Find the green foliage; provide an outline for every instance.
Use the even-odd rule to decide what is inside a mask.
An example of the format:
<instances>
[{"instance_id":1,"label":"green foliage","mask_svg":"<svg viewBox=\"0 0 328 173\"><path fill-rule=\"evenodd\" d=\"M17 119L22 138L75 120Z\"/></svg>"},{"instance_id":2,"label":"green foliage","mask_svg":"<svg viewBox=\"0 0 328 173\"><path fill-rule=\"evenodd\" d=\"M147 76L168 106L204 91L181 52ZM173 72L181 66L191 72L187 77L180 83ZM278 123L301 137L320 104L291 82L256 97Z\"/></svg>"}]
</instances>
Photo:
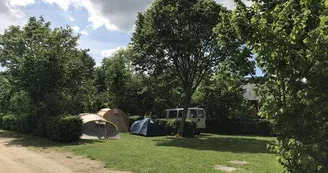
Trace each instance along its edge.
<instances>
[{"instance_id":1,"label":"green foliage","mask_svg":"<svg viewBox=\"0 0 328 173\"><path fill-rule=\"evenodd\" d=\"M181 83L182 82L177 79L173 78L168 74L163 74L159 76L144 76L142 82L143 80L144 87L143 91L147 94L144 98L148 106L152 108L148 111L150 111L155 115L162 112L164 110L168 108L181 107L182 107L182 96L183 90L181 87Z\"/></svg>"},{"instance_id":2,"label":"green foliage","mask_svg":"<svg viewBox=\"0 0 328 173\"><path fill-rule=\"evenodd\" d=\"M34 110L33 109L31 106L32 105L31 100L31 99L28 94L24 91L22 90L18 90L20 91L13 91L9 99L9 102L8 102L10 106L8 110L9 111L14 114L16 115L17 114L33 113ZM14 89L14 88L15 87L11 88Z\"/></svg>"},{"instance_id":3,"label":"green foliage","mask_svg":"<svg viewBox=\"0 0 328 173\"><path fill-rule=\"evenodd\" d=\"M0 113L0 129L2 129L2 119L5 115L6 114Z\"/></svg>"},{"instance_id":4,"label":"green foliage","mask_svg":"<svg viewBox=\"0 0 328 173\"><path fill-rule=\"evenodd\" d=\"M179 129L180 124L180 120L164 119L158 119L154 121L161 126L165 127L167 135L173 135L177 134L177 133ZM196 123L193 121L186 120L184 128L184 132L183 137L195 137L196 131Z\"/></svg>"},{"instance_id":5,"label":"green foliage","mask_svg":"<svg viewBox=\"0 0 328 173\"><path fill-rule=\"evenodd\" d=\"M16 129L16 117L13 115L6 115L2 117L2 129L11 131L15 131Z\"/></svg>"},{"instance_id":6,"label":"green foliage","mask_svg":"<svg viewBox=\"0 0 328 173\"><path fill-rule=\"evenodd\" d=\"M60 116L53 118L52 118L48 121L47 122L46 129L47 137L52 140L60 142L64 142L66 143L73 142L78 140L82 134L82 120L77 116L70 115L66 115L64 116Z\"/></svg>"},{"instance_id":7,"label":"green foliage","mask_svg":"<svg viewBox=\"0 0 328 173\"><path fill-rule=\"evenodd\" d=\"M15 116L15 129L13 129L17 132L28 134L32 133L34 129L33 128L35 125L33 121L33 116L32 116L28 114L22 114L18 116Z\"/></svg>"},{"instance_id":8,"label":"green foliage","mask_svg":"<svg viewBox=\"0 0 328 173\"><path fill-rule=\"evenodd\" d=\"M32 119L30 115L20 115L18 116L14 115L10 115L0 114L0 129L2 129L12 131L19 132L27 134L31 133L33 129L34 125L33 119Z\"/></svg>"},{"instance_id":9,"label":"green foliage","mask_svg":"<svg viewBox=\"0 0 328 173\"><path fill-rule=\"evenodd\" d=\"M36 115L43 115L54 116L62 113L75 111L79 108L78 112L81 112L81 106L78 105L80 101L74 100L74 96L78 95L80 88L92 74L94 63L93 59L87 54L87 50L79 50L77 47L78 36L74 36L71 28L56 28L52 29L49 22L46 22L41 16L39 20L32 16L24 27L12 26L0 35L0 63L5 66L10 77L9 83L14 86L17 91L23 91L31 102L29 106L33 110Z\"/></svg>"},{"instance_id":10,"label":"green foliage","mask_svg":"<svg viewBox=\"0 0 328 173\"><path fill-rule=\"evenodd\" d=\"M328 42L327 17L328 9L325 5L326 1L322 0L309 1L309 0L296 1L292 0L282 1L264 1L260 0L254 2L250 8L245 7L240 1L231 19L231 28L235 28L241 38L247 38L247 45L252 47L255 54L257 63L263 70L266 75L266 80L263 86L259 89L263 99L263 106L261 115L273 121L273 127L275 132L278 136L278 141L273 148L279 156L280 163L285 167L287 172L303 172L316 173L328 171L328 121L327 117L328 113L328 85L328 81L327 50Z\"/></svg>"},{"instance_id":11,"label":"green foliage","mask_svg":"<svg viewBox=\"0 0 328 173\"><path fill-rule=\"evenodd\" d=\"M272 125L269 121L265 120L258 119L256 120L232 120L216 119L212 119L207 122L207 129L209 133L224 134L246 135L270 136L274 135L273 132Z\"/></svg>"},{"instance_id":12,"label":"green foliage","mask_svg":"<svg viewBox=\"0 0 328 173\"><path fill-rule=\"evenodd\" d=\"M99 102L107 105L110 107L114 107L123 110L132 114L136 114L143 115L142 108L143 108L142 101L139 97L143 94L143 86L141 75L133 74L130 60L132 52L130 48L118 50L110 57L104 59L101 67L96 70L96 83L99 93Z\"/></svg>"},{"instance_id":13,"label":"green foliage","mask_svg":"<svg viewBox=\"0 0 328 173\"><path fill-rule=\"evenodd\" d=\"M180 79L183 92L183 106L185 110L189 107L192 95L204 77L217 67L219 62L223 60L225 51L230 48L218 45L213 29L220 21L221 14L228 12L225 8L219 5L213 0L156 0L146 12L138 14L135 33L133 35L131 44L134 52L132 61L140 71L147 71L148 75L156 76L165 73L170 74L173 79ZM183 111L185 112L182 119L181 127L179 131L181 136L183 133L183 128L187 111Z\"/></svg>"},{"instance_id":14,"label":"green foliage","mask_svg":"<svg viewBox=\"0 0 328 173\"><path fill-rule=\"evenodd\" d=\"M220 72L215 74L209 78L203 81L194 96L194 105L199 106L205 108L208 118L213 119L252 119L256 118L255 113L251 111L251 106L247 102L243 95L245 91L243 87L242 77L238 77L237 75L230 72Z\"/></svg>"},{"instance_id":15,"label":"green foliage","mask_svg":"<svg viewBox=\"0 0 328 173\"><path fill-rule=\"evenodd\" d=\"M8 76L4 74L3 75L0 71L0 112L3 113L8 113L10 109L10 101L9 101L11 96L12 90L12 85L11 87L10 83L8 79L7 80Z\"/></svg>"}]
</instances>

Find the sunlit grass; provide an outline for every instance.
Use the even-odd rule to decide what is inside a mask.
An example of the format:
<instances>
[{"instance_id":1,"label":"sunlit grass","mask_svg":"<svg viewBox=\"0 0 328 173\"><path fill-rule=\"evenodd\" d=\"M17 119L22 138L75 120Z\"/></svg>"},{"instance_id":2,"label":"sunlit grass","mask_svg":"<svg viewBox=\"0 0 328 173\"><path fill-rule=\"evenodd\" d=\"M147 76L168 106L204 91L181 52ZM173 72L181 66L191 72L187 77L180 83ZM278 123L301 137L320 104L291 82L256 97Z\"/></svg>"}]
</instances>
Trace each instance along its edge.
<instances>
[{"instance_id":1,"label":"sunlit grass","mask_svg":"<svg viewBox=\"0 0 328 173\"><path fill-rule=\"evenodd\" d=\"M169 173L176 172L205 172L221 172L214 169L214 165L224 165L238 168L237 173L279 173L283 172L282 167L275 160L275 155L269 152L266 148L266 144L274 140L274 138L264 137L225 136L221 135L217 135L205 134L196 138L188 138L162 137L144 137L127 134L121 134L121 140L94 141L82 140L77 143L71 144L61 144L52 142L42 138L27 136L19 138L11 143L34 147L50 148L65 151L69 151L86 156L92 159L103 161L109 169L128 170L134 172L165 172ZM232 160L246 161L250 163L243 166L233 165L228 162ZM4 132L0 133L0 137Z\"/></svg>"}]
</instances>

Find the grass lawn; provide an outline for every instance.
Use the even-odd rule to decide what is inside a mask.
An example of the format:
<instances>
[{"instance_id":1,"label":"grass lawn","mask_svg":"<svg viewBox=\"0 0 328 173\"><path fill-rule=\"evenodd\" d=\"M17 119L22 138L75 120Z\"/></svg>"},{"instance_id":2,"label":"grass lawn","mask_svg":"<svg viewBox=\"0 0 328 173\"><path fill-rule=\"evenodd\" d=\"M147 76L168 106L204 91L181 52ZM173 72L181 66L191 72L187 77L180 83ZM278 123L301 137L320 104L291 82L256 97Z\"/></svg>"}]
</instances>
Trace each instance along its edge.
<instances>
[{"instance_id":1,"label":"grass lawn","mask_svg":"<svg viewBox=\"0 0 328 173\"><path fill-rule=\"evenodd\" d=\"M170 173L177 172L181 173L186 172L190 173L195 172L207 173L212 172L221 172L213 169L214 165L219 165L232 166L238 168L237 173L279 173L284 172L282 168L275 160L275 155L268 152L266 148L266 144L274 140L274 138L262 137L254 137L232 136L205 134L196 138L187 138L179 139L172 137L144 137L125 134L121 134L121 140L94 141L82 140L75 144L61 144L49 141L41 138L28 136L22 137L15 140L11 143L40 148L43 147L55 149L62 151L69 151L86 156L92 159L100 160L106 163L107 167L118 170L129 170L133 172L165 172ZM235 165L228 163L233 160L247 161L249 164L242 166ZM0 132L0 137L5 135L9 132Z\"/></svg>"}]
</instances>

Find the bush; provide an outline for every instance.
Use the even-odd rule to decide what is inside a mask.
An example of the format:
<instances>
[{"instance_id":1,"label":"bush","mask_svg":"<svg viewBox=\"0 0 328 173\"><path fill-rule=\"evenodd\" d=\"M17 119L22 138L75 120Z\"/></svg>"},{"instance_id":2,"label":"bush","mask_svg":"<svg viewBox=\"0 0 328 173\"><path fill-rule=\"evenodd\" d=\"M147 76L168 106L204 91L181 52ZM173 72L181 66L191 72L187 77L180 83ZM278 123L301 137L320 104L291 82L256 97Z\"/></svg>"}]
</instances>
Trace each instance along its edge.
<instances>
[{"instance_id":1,"label":"bush","mask_svg":"<svg viewBox=\"0 0 328 173\"><path fill-rule=\"evenodd\" d=\"M6 115L2 117L2 127L4 130L15 131L16 129L16 117L12 115Z\"/></svg>"},{"instance_id":2,"label":"bush","mask_svg":"<svg viewBox=\"0 0 328 173\"><path fill-rule=\"evenodd\" d=\"M15 118L15 129L14 129L15 131L27 134L31 133L33 131L34 123L31 115L29 115L25 114L27 115L23 115L17 116Z\"/></svg>"},{"instance_id":3,"label":"bush","mask_svg":"<svg viewBox=\"0 0 328 173\"><path fill-rule=\"evenodd\" d=\"M0 129L2 129L2 120L3 116L6 116L4 114L0 113Z\"/></svg>"},{"instance_id":4,"label":"bush","mask_svg":"<svg viewBox=\"0 0 328 173\"><path fill-rule=\"evenodd\" d=\"M0 115L0 128L4 128L2 129L7 130L18 132L25 133L27 134L32 132L33 128L33 120L32 120L30 115L23 115L17 116L13 115L9 115L3 116L5 115Z\"/></svg>"},{"instance_id":5,"label":"bush","mask_svg":"<svg viewBox=\"0 0 328 173\"><path fill-rule=\"evenodd\" d=\"M155 120L155 123L166 128L167 135L176 135L176 134L178 131L180 125L180 121L178 120L162 119L159 119ZM196 123L193 121L186 120L184 129L184 133L183 137L194 137L196 133Z\"/></svg>"},{"instance_id":6,"label":"bush","mask_svg":"<svg viewBox=\"0 0 328 173\"><path fill-rule=\"evenodd\" d=\"M71 142L78 140L82 134L82 121L79 116L66 115L64 116L60 116L53 118L51 118L47 121L46 128L47 137L50 139L55 141L68 143Z\"/></svg>"},{"instance_id":7,"label":"bush","mask_svg":"<svg viewBox=\"0 0 328 173\"><path fill-rule=\"evenodd\" d=\"M207 131L210 133L225 134L246 135L250 135L269 136L273 136L272 127L271 123L267 120L261 120L263 119L255 120L219 120L215 119L213 120L209 120L207 123Z\"/></svg>"}]
</instances>

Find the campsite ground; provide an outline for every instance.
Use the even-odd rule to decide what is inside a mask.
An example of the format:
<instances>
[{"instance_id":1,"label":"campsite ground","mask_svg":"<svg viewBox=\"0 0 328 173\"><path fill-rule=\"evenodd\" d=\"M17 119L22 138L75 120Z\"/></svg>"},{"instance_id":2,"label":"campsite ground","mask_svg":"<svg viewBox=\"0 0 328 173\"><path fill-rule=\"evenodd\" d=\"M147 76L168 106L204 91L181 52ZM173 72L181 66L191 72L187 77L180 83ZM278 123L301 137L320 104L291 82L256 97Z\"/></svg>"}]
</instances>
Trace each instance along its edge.
<instances>
[{"instance_id":1,"label":"campsite ground","mask_svg":"<svg viewBox=\"0 0 328 173\"><path fill-rule=\"evenodd\" d=\"M51 149L41 148L42 142L47 142L39 139L40 144L33 147L34 151L28 150L25 146L25 139L29 139L14 133L5 132L0 130L0 172L3 173L73 173L77 172L82 173L130 173L125 171L116 171L103 168L105 167L104 163L86 158L87 157L75 155L69 152L58 152Z\"/></svg>"},{"instance_id":2,"label":"campsite ground","mask_svg":"<svg viewBox=\"0 0 328 173\"><path fill-rule=\"evenodd\" d=\"M50 151L72 152L78 155L83 155L93 160L101 160L108 168L118 170L124 170L136 172L221 172L214 169L215 165L230 166L238 169L234 172L240 173L261 172L279 173L283 171L281 166L275 160L275 155L271 153L266 149L266 145L274 140L274 138L260 137L229 136L219 135L204 134L196 138L185 138L179 139L172 137L150 137L148 138L126 134L121 134L121 140L115 140L103 141L97 140L93 141L83 140L73 144L60 144L41 138L29 136L17 136L7 144L10 145L28 147L39 152ZM245 165L230 163L230 161L245 161ZM4 138L8 136L8 132L0 132L0 138Z\"/></svg>"}]
</instances>

